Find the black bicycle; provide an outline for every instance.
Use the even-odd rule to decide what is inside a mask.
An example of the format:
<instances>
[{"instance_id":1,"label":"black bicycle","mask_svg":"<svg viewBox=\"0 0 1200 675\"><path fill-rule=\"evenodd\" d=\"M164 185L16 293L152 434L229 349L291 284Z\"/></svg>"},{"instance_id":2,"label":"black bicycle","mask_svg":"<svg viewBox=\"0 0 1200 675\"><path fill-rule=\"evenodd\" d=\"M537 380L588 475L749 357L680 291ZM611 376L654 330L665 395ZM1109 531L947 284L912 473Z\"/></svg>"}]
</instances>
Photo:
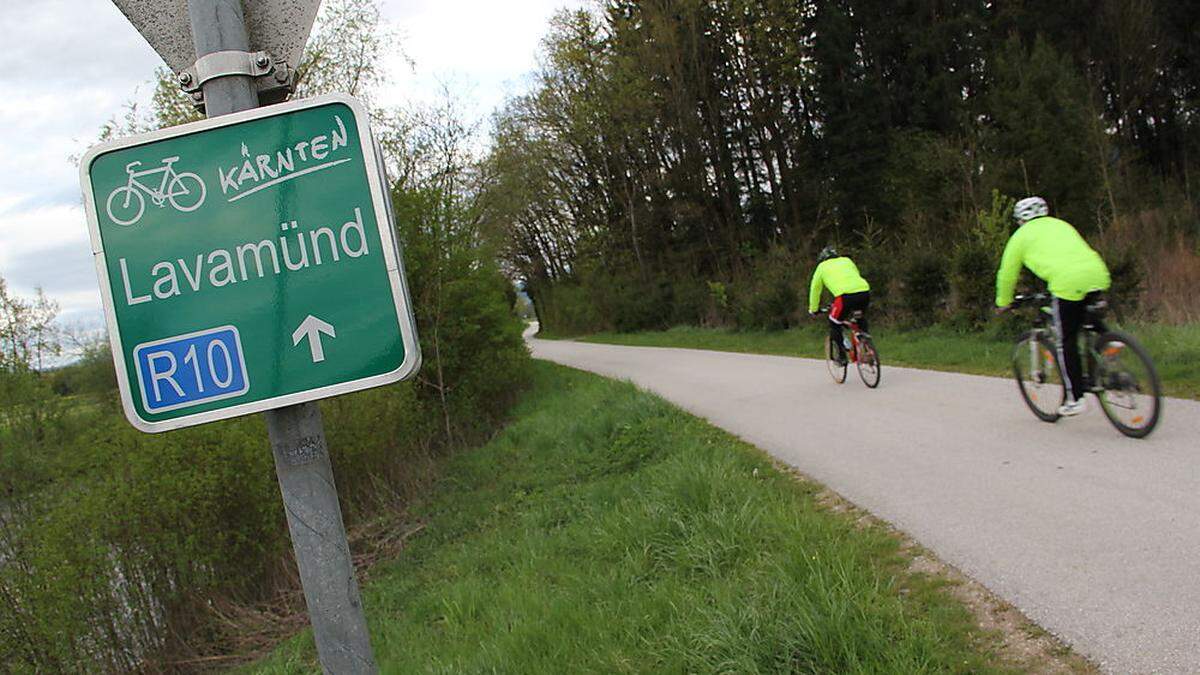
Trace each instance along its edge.
<instances>
[{"instance_id":1,"label":"black bicycle","mask_svg":"<svg viewBox=\"0 0 1200 675\"><path fill-rule=\"evenodd\" d=\"M1088 304L1081 334L1085 384L1088 391L1096 395L1107 418L1123 435L1142 439L1152 432L1160 419L1162 406L1160 381L1153 362L1146 351L1134 337L1121 331L1107 329L1103 321L1108 302L1100 299ZM1059 407L1065 403L1067 395L1058 347L1060 337L1051 318L1051 295L1044 293L1016 296L1012 305L1014 309L1036 307L1033 329L1023 333L1017 341L1013 359L1014 374L1023 398L1033 413L1041 420L1053 423L1060 418Z\"/></svg>"}]
</instances>

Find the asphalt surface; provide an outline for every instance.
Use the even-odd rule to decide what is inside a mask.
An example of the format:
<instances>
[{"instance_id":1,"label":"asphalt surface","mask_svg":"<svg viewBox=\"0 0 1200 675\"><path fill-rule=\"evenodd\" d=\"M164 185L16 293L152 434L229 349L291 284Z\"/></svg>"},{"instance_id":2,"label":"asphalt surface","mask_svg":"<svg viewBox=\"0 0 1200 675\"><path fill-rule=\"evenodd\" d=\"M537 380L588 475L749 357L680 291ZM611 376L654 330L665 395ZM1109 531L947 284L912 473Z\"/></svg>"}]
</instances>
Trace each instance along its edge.
<instances>
[{"instance_id":1,"label":"asphalt surface","mask_svg":"<svg viewBox=\"0 0 1200 675\"><path fill-rule=\"evenodd\" d=\"M534 357L634 382L771 453L900 529L996 593L1111 673L1200 673L1200 410L1200 403L1168 398L1158 429L1146 440L1127 439L1111 427L1092 397L1086 414L1052 424L1040 422L1028 411L1011 380L887 367L885 351L882 386L868 391L852 370L845 385L834 385L820 360L680 349L631 347L530 339Z\"/></svg>"}]
</instances>

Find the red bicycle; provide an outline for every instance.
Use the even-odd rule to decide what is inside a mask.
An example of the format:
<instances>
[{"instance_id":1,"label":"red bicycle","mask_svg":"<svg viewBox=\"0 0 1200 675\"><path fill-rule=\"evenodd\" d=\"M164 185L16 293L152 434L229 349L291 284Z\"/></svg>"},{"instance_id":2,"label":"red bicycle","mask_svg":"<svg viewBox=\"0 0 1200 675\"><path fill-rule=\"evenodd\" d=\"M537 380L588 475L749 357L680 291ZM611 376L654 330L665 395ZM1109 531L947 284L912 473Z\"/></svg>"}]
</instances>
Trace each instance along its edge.
<instances>
[{"instance_id":1,"label":"red bicycle","mask_svg":"<svg viewBox=\"0 0 1200 675\"><path fill-rule=\"evenodd\" d=\"M834 381L840 384L845 382L849 363L854 362L863 383L870 388L876 388L879 384L881 376L881 363L878 352L870 335L861 330L858 321L863 317L863 312L859 310L851 313L848 318L838 321L843 327L843 333L850 336L850 345L848 349L834 343L830 334L825 337L825 359L830 374ZM818 314L828 314L829 307L820 309Z\"/></svg>"}]
</instances>

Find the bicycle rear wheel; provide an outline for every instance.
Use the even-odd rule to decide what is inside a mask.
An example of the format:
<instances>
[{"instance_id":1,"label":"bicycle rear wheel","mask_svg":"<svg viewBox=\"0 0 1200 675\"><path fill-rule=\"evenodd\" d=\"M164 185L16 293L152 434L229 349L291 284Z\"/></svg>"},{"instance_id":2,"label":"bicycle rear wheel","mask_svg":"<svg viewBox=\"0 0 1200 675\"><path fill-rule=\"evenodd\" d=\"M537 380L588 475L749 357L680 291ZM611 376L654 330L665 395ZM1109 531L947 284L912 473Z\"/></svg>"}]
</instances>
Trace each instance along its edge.
<instances>
[{"instance_id":1,"label":"bicycle rear wheel","mask_svg":"<svg viewBox=\"0 0 1200 675\"><path fill-rule=\"evenodd\" d=\"M863 335L858 336L858 354L857 367L860 377L865 385L870 388L876 388L879 384L881 376L881 364L878 353L870 337Z\"/></svg>"},{"instance_id":2,"label":"bicycle rear wheel","mask_svg":"<svg viewBox=\"0 0 1200 675\"><path fill-rule=\"evenodd\" d=\"M1096 386L1102 409L1112 424L1124 435L1135 438L1144 438L1152 432L1160 419L1162 403L1160 381L1153 363L1145 349L1131 336L1119 331L1109 331L1099 336L1094 345L1094 356L1098 370Z\"/></svg>"},{"instance_id":3,"label":"bicycle rear wheel","mask_svg":"<svg viewBox=\"0 0 1200 675\"><path fill-rule=\"evenodd\" d=\"M106 211L110 219L117 224L127 226L134 224L141 218L145 208L145 198L136 188L129 186L123 186L113 191L106 200Z\"/></svg>"},{"instance_id":4,"label":"bicycle rear wheel","mask_svg":"<svg viewBox=\"0 0 1200 675\"><path fill-rule=\"evenodd\" d=\"M1058 409L1065 402L1066 392L1053 343L1045 337L1033 332L1028 332L1020 337L1014 350L1013 363L1014 374L1022 397L1029 408L1042 421L1053 423L1059 419Z\"/></svg>"},{"instance_id":5,"label":"bicycle rear wheel","mask_svg":"<svg viewBox=\"0 0 1200 675\"><path fill-rule=\"evenodd\" d=\"M828 370L831 376L835 382L840 384L845 381L847 374L847 364L845 360L839 361L840 351L833 341L831 337L827 335L825 339L825 358Z\"/></svg>"}]
</instances>

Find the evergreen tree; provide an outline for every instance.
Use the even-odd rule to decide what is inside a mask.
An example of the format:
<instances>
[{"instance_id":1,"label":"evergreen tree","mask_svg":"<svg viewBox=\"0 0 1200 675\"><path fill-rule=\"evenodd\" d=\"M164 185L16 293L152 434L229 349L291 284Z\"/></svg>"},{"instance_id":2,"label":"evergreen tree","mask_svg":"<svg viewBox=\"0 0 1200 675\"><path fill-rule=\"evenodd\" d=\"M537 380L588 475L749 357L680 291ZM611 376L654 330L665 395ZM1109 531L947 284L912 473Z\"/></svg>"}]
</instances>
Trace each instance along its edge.
<instances>
[{"instance_id":1,"label":"evergreen tree","mask_svg":"<svg viewBox=\"0 0 1200 675\"><path fill-rule=\"evenodd\" d=\"M992 86L988 96L989 126L984 136L987 147L989 183L1006 195L1038 194L1045 197L1058 214L1082 227L1094 223L1099 187L1097 161L1089 135L1093 127L1086 88L1065 57L1060 56L1043 38L1037 38L1031 50L1026 50L1014 36L995 57Z\"/></svg>"}]
</instances>

